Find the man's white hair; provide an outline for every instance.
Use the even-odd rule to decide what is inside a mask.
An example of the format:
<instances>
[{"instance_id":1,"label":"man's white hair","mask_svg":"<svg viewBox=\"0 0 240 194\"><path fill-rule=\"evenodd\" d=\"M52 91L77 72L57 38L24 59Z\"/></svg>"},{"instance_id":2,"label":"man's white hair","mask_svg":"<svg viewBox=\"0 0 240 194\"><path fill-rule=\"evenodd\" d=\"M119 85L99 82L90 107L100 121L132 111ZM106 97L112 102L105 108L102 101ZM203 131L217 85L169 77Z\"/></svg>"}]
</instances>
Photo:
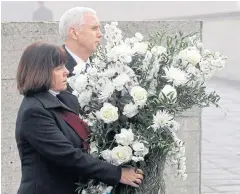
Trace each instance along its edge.
<instances>
[{"instance_id":1,"label":"man's white hair","mask_svg":"<svg viewBox=\"0 0 240 194\"><path fill-rule=\"evenodd\" d=\"M70 9L63 14L60 19L59 24L59 33L62 39L66 40L68 36L68 31L70 27L75 27L80 28L80 27L83 23L83 17L85 13L89 13L96 14L96 12L94 9L86 7L75 7L71 9Z\"/></svg>"}]
</instances>

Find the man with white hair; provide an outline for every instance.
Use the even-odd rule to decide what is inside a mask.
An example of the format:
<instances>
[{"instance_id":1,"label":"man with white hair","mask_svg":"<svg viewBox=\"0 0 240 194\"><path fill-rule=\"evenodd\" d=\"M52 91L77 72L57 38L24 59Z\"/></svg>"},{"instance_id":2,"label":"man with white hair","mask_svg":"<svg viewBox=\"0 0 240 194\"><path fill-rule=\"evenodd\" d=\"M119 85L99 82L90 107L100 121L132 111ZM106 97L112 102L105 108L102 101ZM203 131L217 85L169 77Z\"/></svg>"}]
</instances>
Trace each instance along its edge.
<instances>
[{"instance_id":1,"label":"man with white hair","mask_svg":"<svg viewBox=\"0 0 240 194\"><path fill-rule=\"evenodd\" d=\"M64 44L63 46L66 51L68 58L68 62L65 67L69 70L69 76L73 76L73 70L76 65L82 65L86 67L86 63L93 52L96 51L97 46L100 42L102 35L100 28L100 23L98 19L94 10L90 8L80 7L75 7L65 12L60 19L59 26L59 32L61 36L64 40ZM103 168L101 170L101 165L99 161L99 173L101 173L103 177L109 178L116 181L118 179L119 182L123 184L130 185L134 187L138 187L138 184L141 184L143 178L142 173L143 173L139 168L136 172L134 169L121 167L119 166L121 169L120 178L118 173L109 174L107 170ZM72 89L68 85L68 91L62 92L56 96L66 105L70 108L75 111L76 114L79 114L80 106L77 107L76 104L77 98L71 93Z\"/></svg>"},{"instance_id":2,"label":"man with white hair","mask_svg":"<svg viewBox=\"0 0 240 194\"><path fill-rule=\"evenodd\" d=\"M96 51L97 46L100 42L102 35L100 28L100 22L96 15L96 13L93 9L84 7L75 7L65 12L60 19L59 24L59 32L60 36L64 39L64 48L66 49L68 56L68 62L66 66L70 73L71 77L73 69L76 64L85 66L90 57L92 53Z\"/></svg>"},{"instance_id":3,"label":"man with white hair","mask_svg":"<svg viewBox=\"0 0 240 194\"><path fill-rule=\"evenodd\" d=\"M74 68L77 65L81 65L86 71L91 60L90 57L92 53L96 51L97 46L100 42L102 35L100 28L100 22L96 15L96 11L91 8L83 7L75 7L68 10L61 16L59 23L59 33L64 42L63 48L64 48L67 54L68 60L66 67L68 69L69 73L68 77L72 77ZM76 107L74 104L74 97L67 92L61 92L58 96L61 101L74 110L78 112L82 113L80 107ZM68 84L67 91L72 92L72 88Z\"/></svg>"}]
</instances>

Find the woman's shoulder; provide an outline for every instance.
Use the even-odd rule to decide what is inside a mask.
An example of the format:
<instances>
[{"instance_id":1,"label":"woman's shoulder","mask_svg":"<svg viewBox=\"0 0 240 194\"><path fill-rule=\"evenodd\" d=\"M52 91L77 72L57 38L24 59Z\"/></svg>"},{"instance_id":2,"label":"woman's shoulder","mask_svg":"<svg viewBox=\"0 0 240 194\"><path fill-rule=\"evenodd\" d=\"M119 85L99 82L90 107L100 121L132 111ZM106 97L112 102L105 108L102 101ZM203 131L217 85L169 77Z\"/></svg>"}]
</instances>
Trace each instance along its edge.
<instances>
[{"instance_id":1,"label":"woman's shoulder","mask_svg":"<svg viewBox=\"0 0 240 194\"><path fill-rule=\"evenodd\" d=\"M28 108L35 107L42 107L41 103L36 97L32 96L24 96L21 104L25 106L26 107L30 107Z\"/></svg>"},{"instance_id":2,"label":"woman's shoulder","mask_svg":"<svg viewBox=\"0 0 240 194\"><path fill-rule=\"evenodd\" d=\"M31 115L36 114L34 113L39 113L41 114L45 112L44 108L38 100L32 96L27 96L23 97L22 101L18 110L17 117L17 122L21 122L25 119L29 119Z\"/></svg>"},{"instance_id":3,"label":"woman's shoulder","mask_svg":"<svg viewBox=\"0 0 240 194\"><path fill-rule=\"evenodd\" d=\"M37 109L41 109L45 108L43 106L38 99L32 96L24 96L19 109L20 112L25 112L31 110Z\"/></svg>"}]
</instances>

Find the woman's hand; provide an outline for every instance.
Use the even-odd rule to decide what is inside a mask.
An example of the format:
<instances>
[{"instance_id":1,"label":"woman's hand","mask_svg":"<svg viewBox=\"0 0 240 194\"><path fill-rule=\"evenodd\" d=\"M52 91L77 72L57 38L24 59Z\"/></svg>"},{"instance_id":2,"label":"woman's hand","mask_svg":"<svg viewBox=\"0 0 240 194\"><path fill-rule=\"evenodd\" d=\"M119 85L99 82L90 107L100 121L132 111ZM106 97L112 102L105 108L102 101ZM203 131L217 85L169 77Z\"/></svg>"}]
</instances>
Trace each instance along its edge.
<instances>
[{"instance_id":1,"label":"woman's hand","mask_svg":"<svg viewBox=\"0 0 240 194\"><path fill-rule=\"evenodd\" d=\"M143 179L143 174L144 174L142 170L140 169L134 170L136 169L130 168L122 168L122 173L120 181L123 184L129 185L135 187L139 187L139 184L141 184Z\"/></svg>"}]
</instances>

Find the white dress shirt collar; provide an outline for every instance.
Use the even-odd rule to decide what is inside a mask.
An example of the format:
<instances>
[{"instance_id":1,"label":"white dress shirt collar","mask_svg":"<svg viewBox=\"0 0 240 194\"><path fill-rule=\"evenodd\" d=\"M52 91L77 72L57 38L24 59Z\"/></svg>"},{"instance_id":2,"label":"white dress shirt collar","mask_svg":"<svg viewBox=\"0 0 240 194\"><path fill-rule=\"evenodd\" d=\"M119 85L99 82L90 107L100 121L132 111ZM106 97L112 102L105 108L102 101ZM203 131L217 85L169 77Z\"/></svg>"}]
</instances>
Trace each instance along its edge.
<instances>
[{"instance_id":1,"label":"white dress shirt collar","mask_svg":"<svg viewBox=\"0 0 240 194\"><path fill-rule=\"evenodd\" d=\"M52 95L56 97L56 95L57 95L61 92L57 92L50 89L49 91Z\"/></svg>"},{"instance_id":2,"label":"white dress shirt collar","mask_svg":"<svg viewBox=\"0 0 240 194\"><path fill-rule=\"evenodd\" d=\"M66 49L73 58L77 63L79 65L85 65L86 63L90 64L89 58L88 57L87 62L85 62L79 57L68 49L66 45L65 47Z\"/></svg>"}]
</instances>

